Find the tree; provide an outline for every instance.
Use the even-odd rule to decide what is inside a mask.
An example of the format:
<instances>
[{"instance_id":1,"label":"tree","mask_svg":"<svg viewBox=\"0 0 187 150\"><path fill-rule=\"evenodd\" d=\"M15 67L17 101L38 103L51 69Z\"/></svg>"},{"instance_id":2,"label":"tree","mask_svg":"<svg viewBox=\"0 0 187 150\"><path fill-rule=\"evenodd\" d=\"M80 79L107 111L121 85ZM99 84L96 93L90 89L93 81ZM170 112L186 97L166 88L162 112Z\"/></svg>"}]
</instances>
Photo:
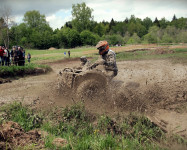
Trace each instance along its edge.
<instances>
[{"instance_id":1,"label":"tree","mask_svg":"<svg viewBox=\"0 0 187 150\"><path fill-rule=\"evenodd\" d=\"M173 21L177 20L176 15L175 17L175 13L172 19L172 21Z\"/></svg>"},{"instance_id":2,"label":"tree","mask_svg":"<svg viewBox=\"0 0 187 150\"><path fill-rule=\"evenodd\" d=\"M161 28L163 29L167 27L169 23L165 18L162 18L159 22Z\"/></svg>"},{"instance_id":3,"label":"tree","mask_svg":"<svg viewBox=\"0 0 187 150\"><path fill-rule=\"evenodd\" d=\"M124 39L123 37L124 44L126 44L130 37L130 35L128 31L125 33Z\"/></svg>"},{"instance_id":4,"label":"tree","mask_svg":"<svg viewBox=\"0 0 187 150\"><path fill-rule=\"evenodd\" d=\"M72 30L72 23L73 22L69 21L65 23L65 27L71 28Z\"/></svg>"},{"instance_id":5,"label":"tree","mask_svg":"<svg viewBox=\"0 0 187 150\"><path fill-rule=\"evenodd\" d=\"M137 32L137 27L135 23L133 22L132 22L128 24L128 32L129 32L131 36L135 33Z\"/></svg>"},{"instance_id":6,"label":"tree","mask_svg":"<svg viewBox=\"0 0 187 150\"><path fill-rule=\"evenodd\" d=\"M126 18L124 21L127 25L129 21L127 17Z\"/></svg>"},{"instance_id":7,"label":"tree","mask_svg":"<svg viewBox=\"0 0 187 150\"><path fill-rule=\"evenodd\" d=\"M146 17L143 21L143 25L145 26L148 31L149 29L153 24L152 21L149 17Z\"/></svg>"},{"instance_id":8,"label":"tree","mask_svg":"<svg viewBox=\"0 0 187 150\"><path fill-rule=\"evenodd\" d=\"M129 23L136 23L136 19L134 15L131 15L130 20L129 18Z\"/></svg>"},{"instance_id":9,"label":"tree","mask_svg":"<svg viewBox=\"0 0 187 150\"><path fill-rule=\"evenodd\" d=\"M84 2L80 4L75 4L77 5L73 4L72 7L72 17L73 17L72 21L72 25L78 32L82 32L84 30L89 30L90 28L91 21L93 20L93 16L92 15L93 9L90 8L86 6L86 5Z\"/></svg>"},{"instance_id":10,"label":"tree","mask_svg":"<svg viewBox=\"0 0 187 150\"><path fill-rule=\"evenodd\" d=\"M160 27L160 24L156 16L154 23L153 21L154 25L155 25L159 27Z\"/></svg>"},{"instance_id":11,"label":"tree","mask_svg":"<svg viewBox=\"0 0 187 150\"><path fill-rule=\"evenodd\" d=\"M11 15L12 11L9 7L4 6L4 7L0 9L1 10L0 15L1 13L0 28L1 36L3 39L5 47L8 47L9 49L10 37L9 28L11 27L13 23L13 19Z\"/></svg>"},{"instance_id":12,"label":"tree","mask_svg":"<svg viewBox=\"0 0 187 150\"><path fill-rule=\"evenodd\" d=\"M52 46L53 42L54 44L53 37L53 31L51 27L49 25L46 20L45 15L41 15L39 11L33 10L34 11L29 11L24 14L24 16L23 20L26 28L24 28L25 33L30 33L28 34L22 35L27 38L25 38L21 39L22 43L33 46L32 48L47 49Z\"/></svg>"},{"instance_id":13,"label":"tree","mask_svg":"<svg viewBox=\"0 0 187 150\"><path fill-rule=\"evenodd\" d=\"M34 10L32 11L27 11L24 15L23 21L31 28L40 28L42 26L47 24L47 22L45 16L46 15L41 15L39 11Z\"/></svg>"},{"instance_id":14,"label":"tree","mask_svg":"<svg viewBox=\"0 0 187 150\"><path fill-rule=\"evenodd\" d=\"M158 26L152 26L151 28L150 26L149 33L147 34L142 38L144 38L144 42L147 43L158 43L159 41L159 31L160 31Z\"/></svg>"},{"instance_id":15,"label":"tree","mask_svg":"<svg viewBox=\"0 0 187 150\"><path fill-rule=\"evenodd\" d=\"M103 24L101 23L99 23L99 25L98 23L94 29L94 33L97 33L101 38L105 33L105 28Z\"/></svg>"},{"instance_id":16,"label":"tree","mask_svg":"<svg viewBox=\"0 0 187 150\"><path fill-rule=\"evenodd\" d=\"M115 26L115 23L113 18L112 18L109 24L109 31L111 31L112 27Z\"/></svg>"},{"instance_id":17,"label":"tree","mask_svg":"<svg viewBox=\"0 0 187 150\"><path fill-rule=\"evenodd\" d=\"M116 25L112 27L112 29L113 33L118 34L122 35L120 36L124 36L124 35L127 30L127 24L123 22L118 22L115 24Z\"/></svg>"},{"instance_id":18,"label":"tree","mask_svg":"<svg viewBox=\"0 0 187 150\"><path fill-rule=\"evenodd\" d=\"M61 30L57 31L57 32L53 38L54 40L57 39L55 40L57 41L53 41L54 45L55 43L57 44L59 48L73 48L77 46L80 46L81 45L81 41L79 32L77 30L66 27L62 28ZM58 47L56 46L55 46L53 47Z\"/></svg>"}]
</instances>

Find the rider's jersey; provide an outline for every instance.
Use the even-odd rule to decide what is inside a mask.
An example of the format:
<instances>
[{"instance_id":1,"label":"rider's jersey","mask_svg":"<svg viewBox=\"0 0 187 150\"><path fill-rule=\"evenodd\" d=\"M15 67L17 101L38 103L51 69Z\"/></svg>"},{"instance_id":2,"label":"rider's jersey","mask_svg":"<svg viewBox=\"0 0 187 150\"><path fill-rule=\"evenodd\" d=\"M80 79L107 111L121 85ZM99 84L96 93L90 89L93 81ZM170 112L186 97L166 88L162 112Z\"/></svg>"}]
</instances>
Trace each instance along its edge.
<instances>
[{"instance_id":1,"label":"rider's jersey","mask_svg":"<svg viewBox=\"0 0 187 150\"><path fill-rule=\"evenodd\" d=\"M116 63L116 56L115 52L114 52L111 50L109 50L107 54L103 55L102 54L102 59L105 60L103 64L104 64L106 70L113 71L118 71L118 69Z\"/></svg>"}]
</instances>

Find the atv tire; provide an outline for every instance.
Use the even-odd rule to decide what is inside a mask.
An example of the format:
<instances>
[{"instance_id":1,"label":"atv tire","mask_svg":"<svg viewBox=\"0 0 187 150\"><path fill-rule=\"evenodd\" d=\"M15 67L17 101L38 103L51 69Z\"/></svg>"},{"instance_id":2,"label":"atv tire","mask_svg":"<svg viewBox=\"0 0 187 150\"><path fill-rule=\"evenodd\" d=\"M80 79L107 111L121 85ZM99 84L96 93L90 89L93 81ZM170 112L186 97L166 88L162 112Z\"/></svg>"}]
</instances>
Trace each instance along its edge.
<instances>
[{"instance_id":1,"label":"atv tire","mask_svg":"<svg viewBox=\"0 0 187 150\"><path fill-rule=\"evenodd\" d=\"M86 100L88 99L93 100L105 95L106 94L107 86L107 78L102 72L94 71L89 71L91 72L87 72L84 74L80 75L75 78L74 84L74 88L77 98L79 98L81 100Z\"/></svg>"}]
</instances>

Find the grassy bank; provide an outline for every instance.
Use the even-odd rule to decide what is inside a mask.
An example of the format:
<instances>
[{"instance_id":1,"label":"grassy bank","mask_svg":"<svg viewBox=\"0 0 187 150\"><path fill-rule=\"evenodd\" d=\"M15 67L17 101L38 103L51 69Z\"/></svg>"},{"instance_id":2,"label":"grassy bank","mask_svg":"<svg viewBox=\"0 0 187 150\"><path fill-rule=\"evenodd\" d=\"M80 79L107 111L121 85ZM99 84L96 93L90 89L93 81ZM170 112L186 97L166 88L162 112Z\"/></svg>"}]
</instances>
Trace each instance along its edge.
<instances>
[{"instance_id":1,"label":"grassy bank","mask_svg":"<svg viewBox=\"0 0 187 150\"><path fill-rule=\"evenodd\" d=\"M38 74L45 73L51 71L51 68L49 66L45 65L29 64L24 65L26 66L0 66L0 76L1 78L12 77L21 76L34 74Z\"/></svg>"},{"instance_id":2,"label":"grassy bank","mask_svg":"<svg viewBox=\"0 0 187 150\"><path fill-rule=\"evenodd\" d=\"M122 149L169 149L172 144L178 144L186 146L186 142L183 138L176 136L169 137L158 127L148 120L145 116L139 115L131 114L125 117L111 118L105 115L98 116L91 114L85 110L84 105L75 105L70 107L62 108L55 108L48 112L37 112L29 109L28 107L24 106L20 103L15 103L1 106L0 113L0 124L9 120L19 123L24 130L25 131L29 131L38 128L38 129L46 132L46 136L41 139L44 141L44 147L47 149L80 150L78 149L84 150L91 149L95 150ZM54 139L59 138L64 139L65 143L62 147L54 144ZM36 149L38 143L33 143L32 148ZM21 147L18 145L16 145L22 149L28 146Z\"/></svg>"}]
</instances>

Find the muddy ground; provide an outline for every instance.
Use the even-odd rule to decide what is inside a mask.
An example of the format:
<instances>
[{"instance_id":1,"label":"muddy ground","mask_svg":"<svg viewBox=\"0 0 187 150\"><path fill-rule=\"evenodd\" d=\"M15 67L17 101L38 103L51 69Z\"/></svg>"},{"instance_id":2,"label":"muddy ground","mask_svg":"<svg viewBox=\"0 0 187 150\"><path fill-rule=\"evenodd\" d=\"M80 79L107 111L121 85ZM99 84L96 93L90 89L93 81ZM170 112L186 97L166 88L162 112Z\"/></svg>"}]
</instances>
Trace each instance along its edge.
<instances>
[{"instance_id":1,"label":"muddy ground","mask_svg":"<svg viewBox=\"0 0 187 150\"><path fill-rule=\"evenodd\" d=\"M109 115L124 115L130 112L135 112L135 111L143 113L162 128L169 132L179 134L187 138L187 66L182 64L174 64L167 60L142 60L140 61L129 61L117 62L119 71L117 76L111 81L107 89L107 95L84 101L87 110L94 113L101 114L105 113ZM75 60L66 60L48 64L52 67L53 71L44 75L34 76L30 76L2 84L0 84L0 104L2 104L14 101L22 101L32 107L43 109L49 108L54 106L63 107L73 104L77 102L72 95L75 93L68 94L65 90L59 91L58 88L58 75L59 71L66 67L74 67L79 64L79 60L73 59Z\"/></svg>"}]
</instances>

